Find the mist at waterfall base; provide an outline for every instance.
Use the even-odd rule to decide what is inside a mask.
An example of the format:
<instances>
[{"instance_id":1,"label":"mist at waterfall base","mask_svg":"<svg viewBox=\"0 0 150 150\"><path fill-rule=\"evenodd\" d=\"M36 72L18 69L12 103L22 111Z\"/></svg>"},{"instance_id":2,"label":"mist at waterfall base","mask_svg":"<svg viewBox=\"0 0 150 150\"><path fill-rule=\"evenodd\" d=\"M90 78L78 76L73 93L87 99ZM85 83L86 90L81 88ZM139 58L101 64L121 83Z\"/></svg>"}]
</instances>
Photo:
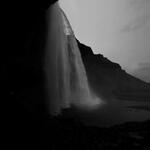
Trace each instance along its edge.
<instances>
[{"instance_id":1,"label":"mist at waterfall base","mask_svg":"<svg viewBox=\"0 0 150 150\"><path fill-rule=\"evenodd\" d=\"M71 116L75 116L88 125L105 126L109 126L122 123L129 121L143 121L150 118L150 113L145 111L129 111L126 106L136 105L136 102L122 101L116 100L112 98L102 98L101 93L97 94L94 93L89 85L88 80L79 49L73 32L68 20L63 12L57 4L54 4L48 11L47 19L48 21L47 27L48 29L45 59L46 77L47 103L48 109L52 116L56 116L61 115L63 110L69 112Z\"/></svg>"}]
</instances>

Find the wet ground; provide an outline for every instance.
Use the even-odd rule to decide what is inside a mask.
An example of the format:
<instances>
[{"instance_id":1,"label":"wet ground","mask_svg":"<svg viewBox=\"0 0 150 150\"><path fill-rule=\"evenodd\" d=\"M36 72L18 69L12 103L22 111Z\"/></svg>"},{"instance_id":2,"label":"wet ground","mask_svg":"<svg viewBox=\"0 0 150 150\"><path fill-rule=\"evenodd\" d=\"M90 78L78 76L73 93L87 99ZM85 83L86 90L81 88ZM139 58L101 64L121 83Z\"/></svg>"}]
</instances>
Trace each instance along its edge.
<instances>
[{"instance_id":1,"label":"wet ground","mask_svg":"<svg viewBox=\"0 0 150 150\"><path fill-rule=\"evenodd\" d=\"M116 100L110 100L108 103L103 106L100 106L99 109L96 110L92 112L92 111L87 112L87 117L85 112L82 112L82 115L81 114L80 117L82 116L84 121L88 124L93 125L99 124L99 126L111 126L116 124L120 124L131 121L144 121L150 119L150 111L149 106L150 108L150 104L149 102L145 102L138 104L135 102L124 101Z\"/></svg>"}]
</instances>

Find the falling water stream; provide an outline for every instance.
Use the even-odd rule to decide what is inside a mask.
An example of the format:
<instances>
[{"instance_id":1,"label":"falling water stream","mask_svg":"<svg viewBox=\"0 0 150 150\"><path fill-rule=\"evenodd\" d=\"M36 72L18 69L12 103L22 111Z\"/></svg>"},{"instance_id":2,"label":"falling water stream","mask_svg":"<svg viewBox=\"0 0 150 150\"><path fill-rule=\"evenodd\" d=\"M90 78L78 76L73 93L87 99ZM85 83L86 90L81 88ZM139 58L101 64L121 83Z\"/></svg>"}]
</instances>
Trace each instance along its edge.
<instances>
[{"instance_id":1,"label":"falling water stream","mask_svg":"<svg viewBox=\"0 0 150 150\"><path fill-rule=\"evenodd\" d=\"M52 115L56 115L60 113L61 109L68 108L73 105L79 108L93 109L102 104L102 100L96 96L91 90L89 86L87 77L80 53L76 40L75 36L67 18L64 13L57 3L52 6L48 10L47 14L48 25L47 23L48 32L46 44L45 66L46 70L46 80L48 96L48 101L49 109Z\"/></svg>"}]
</instances>

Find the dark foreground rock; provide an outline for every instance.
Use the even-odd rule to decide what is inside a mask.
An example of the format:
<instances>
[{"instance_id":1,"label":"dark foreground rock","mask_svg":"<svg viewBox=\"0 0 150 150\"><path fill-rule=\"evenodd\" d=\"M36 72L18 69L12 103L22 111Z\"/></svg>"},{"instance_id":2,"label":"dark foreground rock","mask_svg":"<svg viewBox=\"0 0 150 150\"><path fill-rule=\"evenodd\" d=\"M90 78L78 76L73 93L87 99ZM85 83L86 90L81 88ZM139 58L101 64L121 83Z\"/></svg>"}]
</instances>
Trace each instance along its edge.
<instances>
[{"instance_id":1,"label":"dark foreground rock","mask_svg":"<svg viewBox=\"0 0 150 150\"><path fill-rule=\"evenodd\" d=\"M60 116L56 118L42 117L36 116L32 116L26 113L19 118L15 116L13 122L10 123L11 134L7 137L9 146L22 149L23 148L31 148L50 149L57 150L61 149L74 150L78 149L91 150L96 150L100 149L103 150L110 149L114 150L118 149L119 150L121 149L126 150L130 149L135 150L139 149L142 150L149 150L150 148L149 137L150 139L150 121L141 122L141 123L136 122L128 123L108 128L90 127L84 126L78 119L65 117L65 115ZM22 115L22 110L20 112Z\"/></svg>"}]
</instances>

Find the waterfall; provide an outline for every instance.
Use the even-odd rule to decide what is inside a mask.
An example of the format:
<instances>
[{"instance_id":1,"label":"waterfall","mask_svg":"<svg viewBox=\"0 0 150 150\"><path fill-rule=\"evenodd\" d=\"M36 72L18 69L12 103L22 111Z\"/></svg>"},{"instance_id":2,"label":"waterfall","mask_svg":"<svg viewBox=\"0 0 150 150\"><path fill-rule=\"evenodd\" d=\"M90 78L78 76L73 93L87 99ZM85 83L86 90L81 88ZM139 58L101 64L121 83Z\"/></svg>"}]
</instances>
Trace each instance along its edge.
<instances>
[{"instance_id":1,"label":"waterfall","mask_svg":"<svg viewBox=\"0 0 150 150\"><path fill-rule=\"evenodd\" d=\"M69 108L73 105L76 107L83 109L91 109L95 108L101 104L102 100L96 97L90 89L85 69L82 60L81 56L80 51L77 44L76 39L70 24L64 12L60 8L58 3L53 4L47 12L47 28L48 28L45 53L45 70L46 80L47 102L48 108L52 115L57 115L61 113L61 109Z\"/></svg>"}]
</instances>

